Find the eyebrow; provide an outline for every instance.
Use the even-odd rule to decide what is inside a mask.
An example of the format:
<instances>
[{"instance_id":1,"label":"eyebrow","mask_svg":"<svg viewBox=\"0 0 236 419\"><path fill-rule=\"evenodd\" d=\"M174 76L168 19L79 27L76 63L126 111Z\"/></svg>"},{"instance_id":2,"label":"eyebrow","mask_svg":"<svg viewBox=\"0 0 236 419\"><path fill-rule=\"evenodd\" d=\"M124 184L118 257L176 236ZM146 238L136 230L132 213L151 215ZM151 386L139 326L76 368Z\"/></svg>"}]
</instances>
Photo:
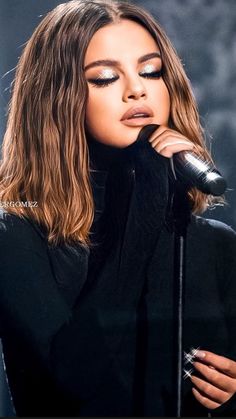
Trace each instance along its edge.
<instances>
[{"instance_id":1,"label":"eyebrow","mask_svg":"<svg viewBox=\"0 0 236 419\"><path fill-rule=\"evenodd\" d=\"M85 65L84 71L97 66L119 66L122 64L118 61L109 59L105 59L103 60L98 60L91 63L86 66ZM153 58L161 58L161 56L159 52L155 52L147 54L146 54L138 59L138 62L139 64L144 62Z\"/></svg>"}]
</instances>

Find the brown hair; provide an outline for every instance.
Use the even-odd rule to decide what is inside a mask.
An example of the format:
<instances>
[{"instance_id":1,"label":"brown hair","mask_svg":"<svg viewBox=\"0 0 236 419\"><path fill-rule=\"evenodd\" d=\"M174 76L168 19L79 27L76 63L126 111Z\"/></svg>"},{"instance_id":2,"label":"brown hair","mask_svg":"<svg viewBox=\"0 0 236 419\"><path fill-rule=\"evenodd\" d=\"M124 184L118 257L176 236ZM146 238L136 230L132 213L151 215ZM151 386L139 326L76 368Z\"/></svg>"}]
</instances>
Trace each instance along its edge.
<instances>
[{"instance_id":1,"label":"brown hair","mask_svg":"<svg viewBox=\"0 0 236 419\"><path fill-rule=\"evenodd\" d=\"M170 124L195 143L204 148L203 155L210 160L210 156L204 146L203 133L199 120L196 104L186 75L175 51L162 29L148 13L138 6L121 1L74 0L58 6L46 15L35 31L26 45L17 67L12 97L10 102L8 123L2 146L2 159L0 169L0 201L38 201L38 207L13 206L8 208L8 212L21 216L31 218L47 229L49 243L56 244L62 241L79 241L86 246L90 245L89 232L94 216L94 205L90 179L90 166L88 148L85 133L85 106L87 98L87 86L84 75L83 66L86 50L93 35L101 27L124 18L136 21L147 29L156 41L160 49L164 66L164 80L170 93L171 101ZM194 211L202 211L209 201L208 197L194 189L190 193Z\"/></svg>"}]
</instances>

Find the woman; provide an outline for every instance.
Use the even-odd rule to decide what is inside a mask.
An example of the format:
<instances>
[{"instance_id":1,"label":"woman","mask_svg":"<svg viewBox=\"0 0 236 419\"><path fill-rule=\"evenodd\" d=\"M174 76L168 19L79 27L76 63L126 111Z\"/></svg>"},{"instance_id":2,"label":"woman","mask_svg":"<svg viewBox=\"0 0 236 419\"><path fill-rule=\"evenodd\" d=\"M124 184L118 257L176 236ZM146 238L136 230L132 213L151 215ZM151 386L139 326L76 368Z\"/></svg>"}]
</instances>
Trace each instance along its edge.
<instances>
[{"instance_id":1,"label":"woman","mask_svg":"<svg viewBox=\"0 0 236 419\"><path fill-rule=\"evenodd\" d=\"M208 158L194 98L181 64L164 32L148 13L136 6L123 2L74 0L58 6L43 19L28 42L18 65L5 137L0 171L2 211L0 240L1 246L1 333L7 374L17 416L175 416L175 374L173 294L173 213L172 198L176 196L176 186L170 175L169 159L175 152L192 150ZM192 213L188 231L184 346L188 379L184 381L183 412L184 416L234 415L236 407L236 345L234 341L235 315L234 301L235 233L223 223L206 220L192 214L203 211L210 202L208 198L193 188L188 195Z\"/></svg>"}]
</instances>

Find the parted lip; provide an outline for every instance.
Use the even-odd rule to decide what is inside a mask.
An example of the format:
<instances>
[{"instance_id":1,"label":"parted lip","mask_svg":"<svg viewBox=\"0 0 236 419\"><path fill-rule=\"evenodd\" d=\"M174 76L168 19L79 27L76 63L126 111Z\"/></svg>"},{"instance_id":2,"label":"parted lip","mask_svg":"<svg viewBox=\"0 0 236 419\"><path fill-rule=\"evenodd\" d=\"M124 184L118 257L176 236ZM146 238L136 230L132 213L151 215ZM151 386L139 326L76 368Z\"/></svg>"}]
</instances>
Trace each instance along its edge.
<instances>
[{"instance_id":1,"label":"parted lip","mask_svg":"<svg viewBox=\"0 0 236 419\"><path fill-rule=\"evenodd\" d=\"M125 112L121 119L121 121L128 119L130 119L136 115L138 114L142 114L144 118L145 117L153 117L153 113L151 109L148 106L144 105L146 106L133 107L129 109L129 110Z\"/></svg>"}]
</instances>

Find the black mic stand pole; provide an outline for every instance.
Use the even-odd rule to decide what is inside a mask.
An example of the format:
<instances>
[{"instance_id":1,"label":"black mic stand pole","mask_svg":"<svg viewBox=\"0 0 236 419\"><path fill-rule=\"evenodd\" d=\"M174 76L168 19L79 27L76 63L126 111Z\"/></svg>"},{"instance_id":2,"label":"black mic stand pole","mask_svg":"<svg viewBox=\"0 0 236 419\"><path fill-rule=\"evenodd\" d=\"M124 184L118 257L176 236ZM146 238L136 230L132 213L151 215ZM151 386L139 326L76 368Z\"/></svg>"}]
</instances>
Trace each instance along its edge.
<instances>
[{"instance_id":1,"label":"black mic stand pole","mask_svg":"<svg viewBox=\"0 0 236 419\"><path fill-rule=\"evenodd\" d=\"M173 201L174 239L174 333L176 350L174 352L176 356L176 415L178 418L182 417L183 370L183 350L184 310L185 271L186 259L186 239L187 229L190 219L191 212L189 199L187 193L187 189L185 189L176 181L176 187Z\"/></svg>"},{"instance_id":2,"label":"black mic stand pole","mask_svg":"<svg viewBox=\"0 0 236 419\"><path fill-rule=\"evenodd\" d=\"M174 244L174 324L175 328L174 333L176 351L174 352L176 356L176 365L177 369L176 374L176 412L178 418L182 417L183 377L183 353L184 310L185 273L186 261L186 244L187 228L190 221L191 211L190 202L188 196L188 192L192 185L183 182L176 175L175 167L173 163L173 159L171 159L171 164L172 174L175 180L173 202L173 212ZM206 174L206 182L199 186L199 190L207 194L218 196L225 192L227 184L220 174L214 173L216 179L208 179ZM188 167L190 179L191 172L194 168ZM177 170L181 171L181 166L179 166Z\"/></svg>"},{"instance_id":3,"label":"black mic stand pole","mask_svg":"<svg viewBox=\"0 0 236 419\"><path fill-rule=\"evenodd\" d=\"M190 203L188 196L188 191L192 186L196 187L204 193L218 196L224 193L227 185L225 181L217 170L211 164L201 160L195 153L182 152L174 155L170 162L170 176L174 182L174 188L171 200L173 204L174 253L174 327L174 336L176 349L175 353L176 357L176 412L178 418L182 417L183 377L183 356L184 302L185 276L186 254L186 244L187 228L190 221L191 212ZM142 140L151 135L159 126L155 123L142 127L137 140Z\"/></svg>"}]
</instances>

